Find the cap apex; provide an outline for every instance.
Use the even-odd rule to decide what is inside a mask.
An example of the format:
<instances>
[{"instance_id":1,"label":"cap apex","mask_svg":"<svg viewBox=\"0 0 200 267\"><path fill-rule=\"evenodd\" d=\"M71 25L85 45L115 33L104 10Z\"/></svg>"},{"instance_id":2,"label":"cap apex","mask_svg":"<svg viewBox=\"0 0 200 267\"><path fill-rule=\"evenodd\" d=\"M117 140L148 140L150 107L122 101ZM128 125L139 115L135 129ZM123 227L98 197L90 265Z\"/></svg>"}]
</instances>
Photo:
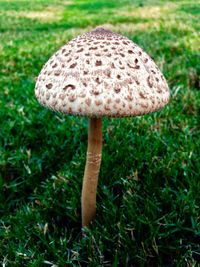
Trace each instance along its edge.
<instances>
[{"instance_id":1,"label":"cap apex","mask_svg":"<svg viewBox=\"0 0 200 267\"><path fill-rule=\"evenodd\" d=\"M113 32L109 30L102 27L98 27L94 29L91 33L98 34L111 34L112 33L113 35Z\"/></svg>"}]
</instances>

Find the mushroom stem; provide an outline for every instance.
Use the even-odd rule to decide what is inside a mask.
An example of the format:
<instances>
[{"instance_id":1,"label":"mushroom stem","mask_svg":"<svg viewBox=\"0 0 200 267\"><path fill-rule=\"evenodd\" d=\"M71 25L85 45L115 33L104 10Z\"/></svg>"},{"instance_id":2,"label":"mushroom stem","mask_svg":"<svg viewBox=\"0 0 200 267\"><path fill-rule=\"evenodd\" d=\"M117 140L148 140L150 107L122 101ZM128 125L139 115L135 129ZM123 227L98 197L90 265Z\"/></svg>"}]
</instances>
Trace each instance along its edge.
<instances>
[{"instance_id":1,"label":"mushroom stem","mask_svg":"<svg viewBox=\"0 0 200 267\"><path fill-rule=\"evenodd\" d=\"M100 118L92 118L89 120L88 137L88 141L87 156L84 175L83 181L82 194L82 198L81 202L82 206L82 226L84 227L88 225L95 215L96 211L96 192L101 161L102 141L102 119Z\"/></svg>"}]
</instances>

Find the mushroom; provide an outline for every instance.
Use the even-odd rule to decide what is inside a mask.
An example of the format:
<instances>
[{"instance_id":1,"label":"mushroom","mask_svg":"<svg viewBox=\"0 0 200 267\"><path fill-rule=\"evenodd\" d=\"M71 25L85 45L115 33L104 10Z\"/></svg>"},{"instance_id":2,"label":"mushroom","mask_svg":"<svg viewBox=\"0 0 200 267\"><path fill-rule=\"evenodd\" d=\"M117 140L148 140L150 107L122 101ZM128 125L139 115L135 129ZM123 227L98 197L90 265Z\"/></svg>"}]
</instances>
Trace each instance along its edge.
<instances>
[{"instance_id":1,"label":"mushroom","mask_svg":"<svg viewBox=\"0 0 200 267\"><path fill-rule=\"evenodd\" d=\"M36 97L42 105L59 112L69 114L89 117L87 157L83 181L82 194L82 227L87 226L94 217L96 210L96 192L101 161L102 141L102 117L122 117L143 115L161 109L168 103L170 95L168 86L164 77L152 59L137 45L126 37L103 28L97 28L92 31L79 36L69 42L58 50L47 62L42 69L39 75L36 83L35 92Z\"/></svg>"}]
</instances>

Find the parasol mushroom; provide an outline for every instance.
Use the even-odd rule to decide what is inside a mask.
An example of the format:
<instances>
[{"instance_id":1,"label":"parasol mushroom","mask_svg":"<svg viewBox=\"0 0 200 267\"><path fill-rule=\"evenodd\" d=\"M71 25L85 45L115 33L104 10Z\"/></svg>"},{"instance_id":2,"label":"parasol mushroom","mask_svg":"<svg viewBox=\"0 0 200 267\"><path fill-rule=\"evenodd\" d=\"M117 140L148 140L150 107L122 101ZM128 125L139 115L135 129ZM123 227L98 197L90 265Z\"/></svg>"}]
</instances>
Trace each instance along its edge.
<instances>
[{"instance_id":1,"label":"parasol mushroom","mask_svg":"<svg viewBox=\"0 0 200 267\"><path fill-rule=\"evenodd\" d=\"M42 69L39 75L36 83L35 92L36 97L41 104L55 111L63 113L89 117L87 156L82 191L82 225L87 226L94 217L96 209L96 191L101 161L102 141L102 117L119 117L136 116L156 111L162 108L168 103L170 95L168 86L164 77L152 59L137 45L127 38L121 35L102 28L97 28L94 30L84 34L72 40L58 50L47 62Z\"/></svg>"}]
</instances>

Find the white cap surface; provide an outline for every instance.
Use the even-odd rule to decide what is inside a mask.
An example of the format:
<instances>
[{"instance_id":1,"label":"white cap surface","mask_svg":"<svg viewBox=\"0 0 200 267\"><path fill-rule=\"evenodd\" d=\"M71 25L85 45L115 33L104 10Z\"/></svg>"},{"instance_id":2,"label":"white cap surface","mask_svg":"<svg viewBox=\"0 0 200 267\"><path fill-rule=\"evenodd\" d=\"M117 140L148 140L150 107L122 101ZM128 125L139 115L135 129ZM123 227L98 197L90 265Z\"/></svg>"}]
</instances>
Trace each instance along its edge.
<instances>
[{"instance_id":1,"label":"white cap surface","mask_svg":"<svg viewBox=\"0 0 200 267\"><path fill-rule=\"evenodd\" d=\"M162 108L168 103L170 95L168 86L164 77L152 59L137 45L127 38L123 36L102 28L98 28L93 31L77 37L65 45L54 54L47 62L42 69L37 79L35 91L36 97L41 104L49 108L63 113L72 114L83 116L96 117L106 116L109 117L120 117L141 115L155 111Z\"/></svg>"}]
</instances>

